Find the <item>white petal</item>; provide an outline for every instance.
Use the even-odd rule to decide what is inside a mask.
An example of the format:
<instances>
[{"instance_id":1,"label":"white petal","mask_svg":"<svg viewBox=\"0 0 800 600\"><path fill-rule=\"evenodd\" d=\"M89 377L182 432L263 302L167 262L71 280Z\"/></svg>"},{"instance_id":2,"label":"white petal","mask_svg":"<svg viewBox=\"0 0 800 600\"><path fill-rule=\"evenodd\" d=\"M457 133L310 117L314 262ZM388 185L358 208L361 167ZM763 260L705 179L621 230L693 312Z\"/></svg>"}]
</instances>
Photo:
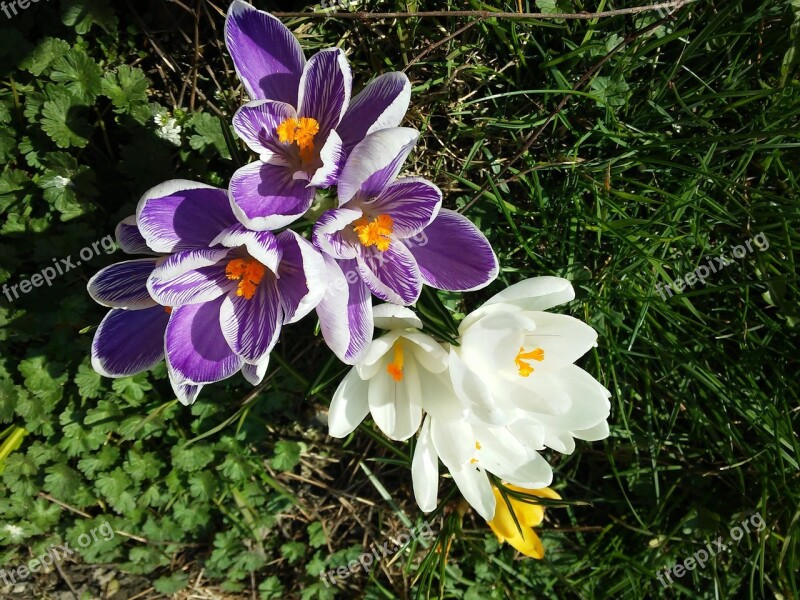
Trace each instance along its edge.
<instances>
[{"instance_id":1,"label":"white petal","mask_svg":"<svg viewBox=\"0 0 800 600\"><path fill-rule=\"evenodd\" d=\"M535 331L525 338L525 346L538 347L544 349L544 360L536 365L539 369L550 371L560 369L573 363L596 345L597 335L596 331L585 323L570 316L543 312L527 312L523 314L535 322Z\"/></svg>"},{"instance_id":2,"label":"white petal","mask_svg":"<svg viewBox=\"0 0 800 600\"><path fill-rule=\"evenodd\" d=\"M575 296L573 287L568 280L556 277L544 276L525 280L511 286L500 292L487 301L483 306L488 306L500 303L515 305L527 311L544 311L572 300Z\"/></svg>"},{"instance_id":3,"label":"white petal","mask_svg":"<svg viewBox=\"0 0 800 600\"><path fill-rule=\"evenodd\" d=\"M402 333L402 337L410 342L407 346L413 353L415 359L426 369L434 373L441 373L447 369L449 362L449 353L441 344L431 337L423 333L406 331Z\"/></svg>"},{"instance_id":4,"label":"white petal","mask_svg":"<svg viewBox=\"0 0 800 600\"><path fill-rule=\"evenodd\" d=\"M610 433L608 422L604 421L593 427L582 430L574 430L571 432L574 437L581 440L593 442L594 441L598 441L608 438Z\"/></svg>"},{"instance_id":5,"label":"white petal","mask_svg":"<svg viewBox=\"0 0 800 600\"><path fill-rule=\"evenodd\" d=\"M406 307L389 303L385 303L373 306L373 315L375 327L386 330L390 330L411 328L422 329L423 325L421 320L417 316L414 311Z\"/></svg>"},{"instance_id":6,"label":"white petal","mask_svg":"<svg viewBox=\"0 0 800 600\"><path fill-rule=\"evenodd\" d=\"M431 417L426 417L416 445L411 467L413 488L416 501L422 511L427 513L432 511L436 508L438 501L438 487L439 479L438 458L430 434Z\"/></svg>"},{"instance_id":7,"label":"white petal","mask_svg":"<svg viewBox=\"0 0 800 600\"><path fill-rule=\"evenodd\" d=\"M451 347L450 356L450 372L452 383L457 395L468 407L475 417L486 423L497 425L507 424L513 419L513 415L501 408L494 398L489 388L480 377L469 368L455 349Z\"/></svg>"},{"instance_id":8,"label":"white petal","mask_svg":"<svg viewBox=\"0 0 800 600\"><path fill-rule=\"evenodd\" d=\"M399 381L395 381L385 369L370 380L368 397L370 412L376 424L390 439L401 441L408 439L416 433L419 428L422 418L421 393L419 377L415 361L406 360L403 369L403 378ZM387 358L381 364L388 362Z\"/></svg>"},{"instance_id":9,"label":"white petal","mask_svg":"<svg viewBox=\"0 0 800 600\"><path fill-rule=\"evenodd\" d=\"M487 475L482 469L470 466L468 466L461 470L451 470L451 474L459 489L464 497L469 503L485 520L489 521L494 518L496 506L496 500L490 483Z\"/></svg>"},{"instance_id":10,"label":"white petal","mask_svg":"<svg viewBox=\"0 0 800 600\"><path fill-rule=\"evenodd\" d=\"M368 382L361 379L355 369L351 369L337 388L332 400L328 414L329 435L336 438L343 438L353 432L363 420L369 412L368 397Z\"/></svg>"},{"instance_id":11,"label":"white petal","mask_svg":"<svg viewBox=\"0 0 800 600\"><path fill-rule=\"evenodd\" d=\"M453 423L464 419L468 413L467 407L457 398L448 373L433 373L425 369L420 369L419 374L422 396L422 408L435 419L447 423Z\"/></svg>"},{"instance_id":12,"label":"white petal","mask_svg":"<svg viewBox=\"0 0 800 600\"><path fill-rule=\"evenodd\" d=\"M253 364L245 362L242 367L242 373L246 380L254 386L261 384L268 368L270 356L268 353L261 361Z\"/></svg>"}]
</instances>

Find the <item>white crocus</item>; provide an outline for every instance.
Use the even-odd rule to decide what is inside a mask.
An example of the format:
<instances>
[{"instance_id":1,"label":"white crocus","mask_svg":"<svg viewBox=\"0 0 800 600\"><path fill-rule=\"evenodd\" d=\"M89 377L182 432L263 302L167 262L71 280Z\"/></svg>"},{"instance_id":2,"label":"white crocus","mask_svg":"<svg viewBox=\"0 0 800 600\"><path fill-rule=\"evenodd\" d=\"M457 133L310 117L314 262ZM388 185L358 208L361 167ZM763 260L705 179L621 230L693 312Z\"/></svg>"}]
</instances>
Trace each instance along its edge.
<instances>
[{"instance_id":1,"label":"white crocus","mask_svg":"<svg viewBox=\"0 0 800 600\"><path fill-rule=\"evenodd\" d=\"M543 427L545 446L567 454L574 450L574 438L592 441L608 436L607 418L610 410L609 392L591 376L573 363L596 344L597 334L590 326L572 317L543 311L574 299L574 291L568 280L552 277L540 277L523 281L504 290L466 317L459 327L460 345L450 349L450 373L456 393L477 418L492 426L513 425L521 419L537 423Z\"/></svg>"},{"instance_id":2,"label":"white crocus","mask_svg":"<svg viewBox=\"0 0 800 600\"><path fill-rule=\"evenodd\" d=\"M362 359L346 376L337 389L332 400L328 417L329 432L331 436L339 438L349 435L369 413L380 429L392 440L406 440L416 433L422 421L423 412L435 412L439 395L451 385L446 372L448 364L448 353L438 341L420 331L422 323L410 309L390 304L382 304L374 308L374 325L389 332L373 341ZM464 410L458 409L456 418L463 416Z\"/></svg>"}]
</instances>

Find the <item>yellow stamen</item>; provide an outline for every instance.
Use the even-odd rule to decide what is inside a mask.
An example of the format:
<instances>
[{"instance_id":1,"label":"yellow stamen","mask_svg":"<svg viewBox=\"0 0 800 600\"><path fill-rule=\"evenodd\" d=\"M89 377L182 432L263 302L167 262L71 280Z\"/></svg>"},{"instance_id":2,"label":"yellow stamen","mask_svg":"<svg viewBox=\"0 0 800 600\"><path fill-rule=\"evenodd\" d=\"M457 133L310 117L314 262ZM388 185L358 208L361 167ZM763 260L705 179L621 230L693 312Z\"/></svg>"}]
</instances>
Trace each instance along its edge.
<instances>
[{"instance_id":1,"label":"yellow stamen","mask_svg":"<svg viewBox=\"0 0 800 600\"><path fill-rule=\"evenodd\" d=\"M173 310L173 307L169 306L164 306L164 310L167 314L171 314Z\"/></svg>"},{"instance_id":2,"label":"yellow stamen","mask_svg":"<svg viewBox=\"0 0 800 600\"><path fill-rule=\"evenodd\" d=\"M479 441L476 440L475 445L475 449L477 450L481 450L482 447Z\"/></svg>"},{"instance_id":3,"label":"yellow stamen","mask_svg":"<svg viewBox=\"0 0 800 600\"><path fill-rule=\"evenodd\" d=\"M403 378L404 354L402 343L399 339L394 343L394 355L393 360L387 367L387 371L395 382L400 382Z\"/></svg>"},{"instance_id":4,"label":"yellow stamen","mask_svg":"<svg viewBox=\"0 0 800 600\"><path fill-rule=\"evenodd\" d=\"M226 274L229 280L239 280L237 291L237 296L242 296L248 300L252 299L266 271L266 267L255 259L240 259L231 259L226 268Z\"/></svg>"},{"instance_id":5,"label":"yellow stamen","mask_svg":"<svg viewBox=\"0 0 800 600\"><path fill-rule=\"evenodd\" d=\"M319 122L312 118L304 117L299 119L293 118L288 118L278 125L276 132L281 142L286 143L296 143L300 151L300 155L303 160L307 162L313 158L314 150L314 139L320 128Z\"/></svg>"},{"instance_id":6,"label":"yellow stamen","mask_svg":"<svg viewBox=\"0 0 800 600\"><path fill-rule=\"evenodd\" d=\"M393 232L393 219L388 215L380 215L372 220L365 216L355 221L353 227L361 243L366 247L373 246L377 246L379 251L384 252L389 248L391 240L390 236Z\"/></svg>"},{"instance_id":7,"label":"yellow stamen","mask_svg":"<svg viewBox=\"0 0 800 600\"><path fill-rule=\"evenodd\" d=\"M525 352L524 347L521 347L515 359L515 363L518 369L519 375L523 377L529 377L534 371L533 366L523 361L528 360L532 360L540 362L544 361L544 351L540 348L536 348L529 352Z\"/></svg>"},{"instance_id":8,"label":"yellow stamen","mask_svg":"<svg viewBox=\"0 0 800 600\"><path fill-rule=\"evenodd\" d=\"M474 464L478 463L478 459L476 458L471 458L469 462L471 463L469 464Z\"/></svg>"}]
</instances>

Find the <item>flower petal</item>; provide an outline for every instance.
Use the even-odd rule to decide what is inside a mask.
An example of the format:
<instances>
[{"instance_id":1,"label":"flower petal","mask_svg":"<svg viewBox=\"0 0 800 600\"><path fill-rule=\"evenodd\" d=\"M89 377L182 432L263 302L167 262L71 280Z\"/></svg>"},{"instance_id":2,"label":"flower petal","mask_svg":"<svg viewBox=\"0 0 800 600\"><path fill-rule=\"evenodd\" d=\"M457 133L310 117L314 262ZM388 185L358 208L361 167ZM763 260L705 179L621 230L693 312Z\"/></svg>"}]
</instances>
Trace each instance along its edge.
<instances>
[{"instance_id":1,"label":"flower petal","mask_svg":"<svg viewBox=\"0 0 800 600\"><path fill-rule=\"evenodd\" d=\"M424 392L422 403L423 409L435 419L450 423L455 423L465 418L468 414L467 409L456 396L448 373L434 373L424 369L419 369L419 375L421 388Z\"/></svg>"},{"instance_id":2,"label":"flower petal","mask_svg":"<svg viewBox=\"0 0 800 600\"><path fill-rule=\"evenodd\" d=\"M282 258L277 273L279 278L278 285L285 323L294 323L310 313L321 301L327 288L327 269L322 255L306 240L294 232L287 229L276 236L282 251Z\"/></svg>"},{"instance_id":3,"label":"flower petal","mask_svg":"<svg viewBox=\"0 0 800 600\"><path fill-rule=\"evenodd\" d=\"M416 433L422 421L422 393L416 361L406 360L403 369L403 375L401 381L395 381L391 375L384 369L378 372L369 382L368 396L370 412L376 425L391 439L401 441L408 439Z\"/></svg>"},{"instance_id":4,"label":"flower petal","mask_svg":"<svg viewBox=\"0 0 800 600\"><path fill-rule=\"evenodd\" d=\"M485 520L489 521L493 518L496 508L496 500L490 483L487 475L483 469L467 465L463 469L457 470L450 470L453 479L464 497L467 501Z\"/></svg>"},{"instance_id":5,"label":"flower petal","mask_svg":"<svg viewBox=\"0 0 800 600\"><path fill-rule=\"evenodd\" d=\"M265 377L270 361L270 356L266 355L264 358L256 363L251 363L245 362L242 366L242 373L246 380L254 386L260 385Z\"/></svg>"},{"instance_id":6,"label":"flower petal","mask_svg":"<svg viewBox=\"0 0 800 600\"><path fill-rule=\"evenodd\" d=\"M274 273L278 271L278 266L281 260L283 251L274 234L269 231L253 231L247 228L240 223L236 223L222 232L213 240L212 245L221 245L227 248L245 247L250 255Z\"/></svg>"},{"instance_id":7,"label":"flower petal","mask_svg":"<svg viewBox=\"0 0 800 600\"><path fill-rule=\"evenodd\" d=\"M147 287L147 280L155 267L158 259L153 258L125 261L111 265L101 270L90 279L87 285L88 294L99 304L110 307L133 309L142 309L156 306L157 302L150 296Z\"/></svg>"},{"instance_id":8,"label":"flower petal","mask_svg":"<svg viewBox=\"0 0 800 600\"><path fill-rule=\"evenodd\" d=\"M345 228L363 216L362 211L346 208L338 208L325 211L319 218L314 226L313 235L314 244L324 253L336 258L345 259L355 258L358 253L354 245L345 239L343 232Z\"/></svg>"},{"instance_id":9,"label":"flower petal","mask_svg":"<svg viewBox=\"0 0 800 600\"><path fill-rule=\"evenodd\" d=\"M335 130L331 130L327 138L320 151L319 158L322 165L316 169L310 179L308 185L321 188L326 188L334 185L337 183L346 160L346 155L340 138L338 134Z\"/></svg>"},{"instance_id":10,"label":"flower petal","mask_svg":"<svg viewBox=\"0 0 800 600\"><path fill-rule=\"evenodd\" d=\"M380 130L370 134L354 147L341 173L337 187L339 206L343 206L358 194L363 199L375 197L395 179L407 157L415 145L419 136L416 130L408 128L391 128Z\"/></svg>"},{"instance_id":11,"label":"flower petal","mask_svg":"<svg viewBox=\"0 0 800 600\"><path fill-rule=\"evenodd\" d=\"M164 358L164 334L170 316L161 305L139 310L111 309L96 330L92 345L91 356L93 368L103 376L116 378L134 375L154 367Z\"/></svg>"},{"instance_id":12,"label":"flower petal","mask_svg":"<svg viewBox=\"0 0 800 600\"><path fill-rule=\"evenodd\" d=\"M450 376L457 395L477 418L488 424L499 425L507 424L513 420L513 415L500 407L495 400L490 389L478 375L468 368L455 348L451 348L450 355Z\"/></svg>"},{"instance_id":13,"label":"flower petal","mask_svg":"<svg viewBox=\"0 0 800 600\"><path fill-rule=\"evenodd\" d=\"M226 295L220 309L220 322L222 326L222 333L230 348L247 362L254 363L259 362L267 356L277 342L283 320L283 312L280 305L280 298L275 277L268 273L258 285L254 296L250 299L231 293Z\"/></svg>"},{"instance_id":14,"label":"flower petal","mask_svg":"<svg viewBox=\"0 0 800 600\"><path fill-rule=\"evenodd\" d=\"M166 356L169 368L174 372L176 379L182 383L202 384L215 382L231 377L241 368L243 361L229 347L222 333L220 322L220 309L225 297L221 297L209 302L176 307L172 312L166 331Z\"/></svg>"},{"instance_id":15,"label":"flower petal","mask_svg":"<svg viewBox=\"0 0 800 600\"><path fill-rule=\"evenodd\" d=\"M575 296L574 289L569 281L560 277L543 276L524 280L505 289L488 300L482 306L488 306L496 304L512 304L526 311L544 311L572 300Z\"/></svg>"},{"instance_id":16,"label":"flower petal","mask_svg":"<svg viewBox=\"0 0 800 600\"><path fill-rule=\"evenodd\" d=\"M389 184L374 200L364 203L363 208L373 214L385 214L391 216L393 223L393 234L399 238L410 238L422 232L422 236L428 237L423 231L436 217L439 213L442 201L442 194L438 187L424 179L416 177L408 177L399 179Z\"/></svg>"},{"instance_id":17,"label":"flower petal","mask_svg":"<svg viewBox=\"0 0 800 600\"><path fill-rule=\"evenodd\" d=\"M597 333L591 326L571 316L544 312L527 312L521 313L535 322L535 330L525 337L526 344L541 348L544 352L544 360L537 365L542 371L553 372L570 365L596 345L597 341Z\"/></svg>"},{"instance_id":18,"label":"flower petal","mask_svg":"<svg viewBox=\"0 0 800 600\"><path fill-rule=\"evenodd\" d=\"M329 256L323 254L328 274L328 286L322 300L316 309L319 317L322 334L327 344L340 360L348 364L355 364L366 350L372 338L374 328L372 316L371 295L368 288L359 277L346 277L344 272L357 274L355 261L351 260L338 262Z\"/></svg>"},{"instance_id":19,"label":"flower petal","mask_svg":"<svg viewBox=\"0 0 800 600\"><path fill-rule=\"evenodd\" d=\"M258 160L236 171L230 183L231 206L237 218L247 227L254 230L272 230L287 226L305 214L311 206L315 192L314 187L307 187L307 181L293 178L293 170L285 165L263 163Z\"/></svg>"},{"instance_id":20,"label":"flower petal","mask_svg":"<svg viewBox=\"0 0 800 600\"><path fill-rule=\"evenodd\" d=\"M115 231L115 235L118 246L127 254L157 254L148 247L144 238L142 235L136 222L136 216L132 215L122 220L117 226Z\"/></svg>"},{"instance_id":21,"label":"flower petal","mask_svg":"<svg viewBox=\"0 0 800 600\"><path fill-rule=\"evenodd\" d=\"M256 100L248 103L239 108L235 114L232 123L234 131L247 145L254 152L261 156L264 163L266 158L275 155L282 157L286 152L286 145L279 141L276 130L281 123L290 118L296 118L296 112L293 106L285 103L268 100Z\"/></svg>"},{"instance_id":22,"label":"flower petal","mask_svg":"<svg viewBox=\"0 0 800 600\"><path fill-rule=\"evenodd\" d=\"M388 330L402 329L411 328L422 329L423 325L422 322L412 310L405 307L389 303L377 305L373 307L373 319L376 327L381 329Z\"/></svg>"},{"instance_id":23,"label":"flower petal","mask_svg":"<svg viewBox=\"0 0 800 600\"><path fill-rule=\"evenodd\" d=\"M424 231L427 240L425 244L409 244L410 250L418 262L424 283L434 288L452 291L471 291L483 288L495 279L499 271L499 264L490 244L484 235L465 217L451 210L441 209L438 215Z\"/></svg>"},{"instance_id":24,"label":"flower petal","mask_svg":"<svg viewBox=\"0 0 800 600\"><path fill-rule=\"evenodd\" d=\"M202 385L187 383L178 383L170 378L170 381L173 391L180 403L186 406L192 405L196 401L197 397L204 386Z\"/></svg>"},{"instance_id":25,"label":"flower petal","mask_svg":"<svg viewBox=\"0 0 800 600\"><path fill-rule=\"evenodd\" d=\"M137 207L136 219L141 233L147 244L154 252L169 253L198 248L208 247L210 243L222 230L236 222L226 191L203 184L184 180L172 180L155 187L144 194Z\"/></svg>"},{"instance_id":26,"label":"flower petal","mask_svg":"<svg viewBox=\"0 0 800 600\"><path fill-rule=\"evenodd\" d=\"M349 64L343 51L338 48L323 49L310 58L303 71L299 87L298 112L299 118L308 117L315 119L319 124L318 136L324 137L339 124L349 105L352 85L352 76Z\"/></svg>"},{"instance_id":27,"label":"flower petal","mask_svg":"<svg viewBox=\"0 0 800 600\"><path fill-rule=\"evenodd\" d=\"M387 302L409 305L417 301L420 295L422 287L422 279L418 265L408 248L400 242L393 240L388 249L382 252L374 247L364 248L361 255L357 257L358 272L371 291L379 298Z\"/></svg>"},{"instance_id":28,"label":"flower petal","mask_svg":"<svg viewBox=\"0 0 800 600\"><path fill-rule=\"evenodd\" d=\"M369 82L362 91L353 98L337 130L342 137L347 153L367 135L375 131L398 126L401 122L407 111L411 95L411 85L407 76L401 72L389 72L381 75Z\"/></svg>"},{"instance_id":29,"label":"flower petal","mask_svg":"<svg viewBox=\"0 0 800 600\"><path fill-rule=\"evenodd\" d=\"M438 489L439 479L438 458L430 434L430 427L431 417L425 417L413 456L411 470L414 495L418 505L423 512L431 512L436 508L438 501Z\"/></svg>"},{"instance_id":30,"label":"flower petal","mask_svg":"<svg viewBox=\"0 0 800 600\"><path fill-rule=\"evenodd\" d=\"M353 432L363 420L369 412L368 395L368 382L360 378L356 369L352 368L341 382L333 396L328 414L329 436L337 438L343 438Z\"/></svg>"},{"instance_id":31,"label":"flower petal","mask_svg":"<svg viewBox=\"0 0 800 600\"><path fill-rule=\"evenodd\" d=\"M226 273L226 261L231 251L227 249L210 249L191 250L173 254L153 270L147 282L147 288L151 296L162 305L172 307L206 302L219 297L237 286L236 282L229 279Z\"/></svg>"},{"instance_id":32,"label":"flower petal","mask_svg":"<svg viewBox=\"0 0 800 600\"><path fill-rule=\"evenodd\" d=\"M296 106L300 79L305 63L305 58L300 44L291 32L276 18L265 12L256 10L248 4L240 0L235 0L229 8L225 25L225 41L237 72L251 99L270 99L288 103Z\"/></svg>"}]
</instances>

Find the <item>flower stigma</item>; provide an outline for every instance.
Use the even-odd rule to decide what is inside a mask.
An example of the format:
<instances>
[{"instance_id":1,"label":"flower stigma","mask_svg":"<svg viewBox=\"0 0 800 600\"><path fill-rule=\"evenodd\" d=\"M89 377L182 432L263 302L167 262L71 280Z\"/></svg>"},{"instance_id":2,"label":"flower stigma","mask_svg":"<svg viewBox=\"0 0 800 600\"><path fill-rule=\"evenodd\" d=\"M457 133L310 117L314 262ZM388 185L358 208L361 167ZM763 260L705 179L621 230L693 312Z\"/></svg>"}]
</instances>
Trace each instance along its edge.
<instances>
[{"instance_id":1,"label":"flower stigma","mask_svg":"<svg viewBox=\"0 0 800 600\"><path fill-rule=\"evenodd\" d=\"M544 350L538 347L529 352L525 352L524 347L521 347L515 359L515 363L518 369L519 376L528 377L534 372L534 368L529 363L523 362L529 360L540 362L544 361Z\"/></svg>"},{"instance_id":2,"label":"flower stigma","mask_svg":"<svg viewBox=\"0 0 800 600\"><path fill-rule=\"evenodd\" d=\"M371 220L365 216L360 218L354 222L353 227L362 245L366 247L377 246L379 251L384 252L389 249L391 238L389 237L393 232L394 221L389 215L383 214Z\"/></svg>"},{"instance_id":3,"label":"flower stigma","mask_svg":"<svg viewBox=\"0 0 800 600\"><path fill-rule=\"evenodd\" d=\"M304 162L309 162L312 160L314 151L314 139L320 128L319 122L312 118L306 117L300 118L289 118L285 120L275 129L281 143L296 143L300 151L300 155Z\"/></svg>"},{"instance_id":4,"label":"flower stigma","mask_svg":"<svg viewBox=\"0 0 800 600\"><path fill-rule=\"evenodd\" d=\"M226 274L229 280L239 280L236 294L243 297L248 300L252 299L255 294L258 285L264 276L266 271L266 267L255 259L249 258L241 258L231 260L226 267Z\"/></svg>"},{"instance_id":5,"label":"flower stigma","mask_svg":"<svg viewBox=\"0 0 800 600\"><path fill-rule=\"evenodd\" d=\"M394 353L393 360L387 365L387 371L395 382L400 382L403 378L404 352L402 343L399 339L393 344Z\"/></svg>"}]
</instances>

